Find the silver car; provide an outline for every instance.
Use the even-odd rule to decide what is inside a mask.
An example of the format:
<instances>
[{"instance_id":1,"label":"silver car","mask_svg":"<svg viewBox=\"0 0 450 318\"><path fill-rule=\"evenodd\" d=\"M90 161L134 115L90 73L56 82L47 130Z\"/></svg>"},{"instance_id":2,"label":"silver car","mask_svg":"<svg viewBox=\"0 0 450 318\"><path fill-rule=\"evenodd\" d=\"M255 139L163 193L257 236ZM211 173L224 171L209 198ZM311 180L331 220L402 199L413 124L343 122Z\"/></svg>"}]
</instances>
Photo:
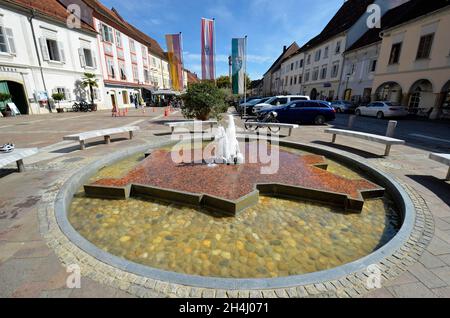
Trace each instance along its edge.
<instances>
[{"instance_id":1,"label":"silver car","mask_svg":"<svg viewBox=\"0 0 450 318\"><path fill-rule=\"evenodd\" d=\"M358 116L369 116L376 117L380 119L392 117L405 117L409 115L408 108L397 103L386 101L377 101L371 103L366 106L361 106L356 109L355 114Z\"/></svg>"}]
</instances>

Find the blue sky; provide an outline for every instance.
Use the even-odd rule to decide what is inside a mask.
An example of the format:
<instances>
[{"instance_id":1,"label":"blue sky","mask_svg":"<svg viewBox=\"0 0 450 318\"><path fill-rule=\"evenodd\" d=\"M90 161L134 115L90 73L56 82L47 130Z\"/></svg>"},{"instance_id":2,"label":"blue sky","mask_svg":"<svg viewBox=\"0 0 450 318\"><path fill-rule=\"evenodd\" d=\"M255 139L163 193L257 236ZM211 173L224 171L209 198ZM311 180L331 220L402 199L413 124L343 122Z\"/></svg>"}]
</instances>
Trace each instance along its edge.
<instances>
[{"instance_id":1,"label":"blue sky","mask_svg":"<svg viewBox=\"0 0 450 318\"><path fill-rule=\"evenodd\" d=\"M231 38L248 36L248 64L247 69L251 79L257 79L261 77L281 52L283 45L288 45L295 41L301 45L320 32L342 4L344 0L214 0L99 0L108 7L115 7L127 21L157 40L164 49L166 49L164 34L183 32L183 38L185 67L201 75L200 50L200 17L216 18L216 55L217 75L228 75L227 59L231 51Z\"/></svg>"}]
</instances>

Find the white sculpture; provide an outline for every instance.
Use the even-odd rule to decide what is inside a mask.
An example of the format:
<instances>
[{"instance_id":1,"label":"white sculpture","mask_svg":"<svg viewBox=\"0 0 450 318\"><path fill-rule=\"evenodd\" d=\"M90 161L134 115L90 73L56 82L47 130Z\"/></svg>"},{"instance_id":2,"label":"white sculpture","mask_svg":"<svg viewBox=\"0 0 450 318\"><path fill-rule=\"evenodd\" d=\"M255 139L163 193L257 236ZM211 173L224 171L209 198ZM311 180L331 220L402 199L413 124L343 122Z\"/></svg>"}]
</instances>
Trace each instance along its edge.
<instances>
[{"instance_id":1,"label":"white sculpture","mask_svg":"<svg viewBox=\"0 0 450 318\"><path fill-rule=\"evenodd\" d=\"M220 126L215 136L216 144L216 153L215 162L219 164L244 164L244 156L241 154L237 137L236 132L236 128L233 116L229 114L228 127L226 131L225 131L224 127Z\"/></svg>"}]
</instances>

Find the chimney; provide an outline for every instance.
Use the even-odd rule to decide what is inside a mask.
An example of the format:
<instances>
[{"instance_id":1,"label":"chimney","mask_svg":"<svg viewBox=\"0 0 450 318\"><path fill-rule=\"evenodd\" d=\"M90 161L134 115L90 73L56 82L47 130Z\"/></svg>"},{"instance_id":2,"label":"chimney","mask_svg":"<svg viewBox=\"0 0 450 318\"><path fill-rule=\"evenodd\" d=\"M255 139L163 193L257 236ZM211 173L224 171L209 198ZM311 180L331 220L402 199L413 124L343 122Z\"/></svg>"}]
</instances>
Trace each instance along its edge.
<instances>
[{"instance_id":1,"label":"chimney","mask_svg":"<svg viewBox=\"0 0 450 318\"><path fill-rule=\"evenodd\" d=\"M283 52L284 54L287 50L287 46L285 46L287 45L283 46Z\"/></svg>"}]
</instances>

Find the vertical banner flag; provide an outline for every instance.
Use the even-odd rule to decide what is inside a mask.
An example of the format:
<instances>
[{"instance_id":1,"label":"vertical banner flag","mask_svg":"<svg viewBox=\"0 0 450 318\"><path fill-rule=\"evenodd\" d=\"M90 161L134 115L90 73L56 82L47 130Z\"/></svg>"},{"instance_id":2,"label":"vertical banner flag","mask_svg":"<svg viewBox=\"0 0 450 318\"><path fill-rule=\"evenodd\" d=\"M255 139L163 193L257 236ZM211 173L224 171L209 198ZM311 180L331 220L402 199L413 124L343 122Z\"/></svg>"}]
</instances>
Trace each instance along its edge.
<instances>
[{"instance_id":1,"label":"vertical banner flag","mask_svg":"<svg viewBox=\"0 0 450 318\"><path fill-rule=\"evenodd\" d=\"M232 88L233 94L238 94L242 95L246 92L244 90L245 84L245 66L246 38L233 38L232 41Z\"/></svg>"},{"instance_id":2,"label":"vertical banner flag","mask_svg":"<svg viewBox=\"0 0 450 318\"><path fill-rule=\"evenodd\" d=\"M215 59L214 26L215 22L214 20L202 18L201 23L201 46L202 52L201 56L202 58L202 80L215 80Z\"/></svg>"},{"instance_id":3,"label":"vertical banner flag","mask_svg":"<svg viewBox=\"0 0 450 318\"><path fill-rule=\"evenodd\" d=\"M166 36L167 48L169 61L170 77L172 82L172 86L174 90L178 91L182 91L184 87L183 82L183 62L182 43L181 34L170 34Z\"/></svg>"}]
</instances>

